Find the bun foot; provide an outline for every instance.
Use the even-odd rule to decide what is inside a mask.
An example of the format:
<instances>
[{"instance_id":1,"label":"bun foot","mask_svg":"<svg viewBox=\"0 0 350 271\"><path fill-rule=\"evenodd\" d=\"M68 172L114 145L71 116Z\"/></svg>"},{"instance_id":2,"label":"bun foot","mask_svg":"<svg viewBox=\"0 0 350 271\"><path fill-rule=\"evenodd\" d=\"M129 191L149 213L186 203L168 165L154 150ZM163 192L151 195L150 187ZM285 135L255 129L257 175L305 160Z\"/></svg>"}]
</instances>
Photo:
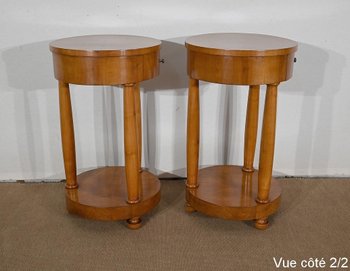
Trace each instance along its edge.
<instances>
[{"instance_id":1,"label":"bun foot","mask_svg":"<svg viewBox=\"0 0 350 271\"><path fill-rule=\"evenodd\" d=\"M255 228L260 230L264 230L268 228L269 224L268 219L268 217L263 217L265 218L260 218L255 220Z\"/></svg>"},{"instance_id":2,"label":"bun foot","mask_svg":"<svg viewBox=\"0 0 350 271\"><path fill-rule=\"evenodd\" d=\"M130 229L134 230L138 229L142 226L141 222L143 221L139 218L141 217L133 217L135 218L128 219L127 222L127 227Z\"/></svg>"}]
</instances>

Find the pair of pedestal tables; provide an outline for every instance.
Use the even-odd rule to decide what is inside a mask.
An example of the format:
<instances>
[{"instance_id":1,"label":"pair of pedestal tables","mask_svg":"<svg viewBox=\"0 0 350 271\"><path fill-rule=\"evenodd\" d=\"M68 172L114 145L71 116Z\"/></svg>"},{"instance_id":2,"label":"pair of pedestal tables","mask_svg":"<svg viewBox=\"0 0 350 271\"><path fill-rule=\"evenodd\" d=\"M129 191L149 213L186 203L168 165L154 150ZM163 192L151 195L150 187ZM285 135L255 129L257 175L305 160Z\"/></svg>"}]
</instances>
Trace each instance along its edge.
<instances>
[{"instance_id":1,"label":"pair of pedestal tables","mask_svg":"<svg viewBox=\"0 0 350 271\"><path fill-rule=\"evenodd\" d=\"M277 181L272 178L276 120L277 88L279 83L287 80L292 76L294 57L298 44L291 40L267 35L235 33L214 33L189 37L186 42L187 52L187 70L189 78L187 134L187 162L186 211L198 211L210 216L236 220L255 220L256 229L265 229L268 225L268 217L277 211L280 203L281 190ZM157 177L141 167L142 139L140 95L139 82L153 78L159 74L160 52L161 41L152 38L122 35L93 35L67 38L54 41L50 45L53 58L55 78L59 81L59 99L62 145L66 180L66 201L68 211L90 219L107 220L127 220L128 228L135 229L141 227L141 216L153 209L160 200L160 183ZM97 168L77 175L74 132L69 84L123 86L125 167L119 166ZM199 80L224 84L249 86L245 131L244 158L244 166L220 165L205 168L198 170L200 129L199 114ZM259 169L254 169L253 165L257 135L260 85L267 85L262 128Z\"/></svg>"}]
</instances>

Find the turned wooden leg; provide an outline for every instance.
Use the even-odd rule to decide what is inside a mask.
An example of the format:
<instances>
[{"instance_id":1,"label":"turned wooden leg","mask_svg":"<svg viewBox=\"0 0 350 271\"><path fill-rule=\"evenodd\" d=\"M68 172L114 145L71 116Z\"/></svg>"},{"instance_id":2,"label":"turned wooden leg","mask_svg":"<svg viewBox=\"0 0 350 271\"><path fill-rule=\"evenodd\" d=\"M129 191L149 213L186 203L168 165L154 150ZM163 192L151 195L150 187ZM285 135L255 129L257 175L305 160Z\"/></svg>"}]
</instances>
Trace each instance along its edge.
<instances>
[{"instance_id":1,"label":"turned wooden leg","mask_svg":"<svg viewBox=\"0 0 350 271\"><path fill-rule=\"evenodd\" d=\"M135 108L136 128L136 133L138 145L137 143L138 164L139 170L141 173L142 171L141 163L142 159L142 131L141 112L141 108L140 89L138 82L134 87L134 100Z\"/></svg>"},{"instance_id":2,"label":"turned wooden leg","mask_svg":"<svg viewBox=\"0 0 350 271\"><path fill-rule=\"evenodd\" d=\"M125 159L125 169L127 188L127 202L130 204L137 204L140 200L140 178L139 165L138 146L137 131L136 116L135 111L134 84L125 84L124 87L124 137ZM129 228L135 228L141 221L139 217L134 217L127 220Z\"/></svg>"},{"instance_id":3,"label":"turned wooden leg","mask_svg":"<svg viewBox=\"0 0 350 271\"><path fill-rule=\"evenodd\" d=\"M194 189L198 187L198 171L199 149L199 135L200 131L199 110L199 81L191 78L189 80L188 107L187 128L187 178L186 185L187 189ZM187 201L186 210L190 212L194 210Z\"/></svg>"},{"instance_id":4,"label":"turned wooden leg","mask_svg":"<svg viewBox=\"0 0 350 271\"><path fill-rule=\"evenodd\" d=\"M187 131L187 178L186 187L192 189L198 187L197 179L198 177L198 171L199 149L199 134L200 130L199 113L199 84L198 80L192 79L190 78L189 82L188 105Z\"/></svg>"},{"instance_id":5,"label":"turned wooden leg","mask_svg":"<svg viewBox=\"0 0 350 271\"><path fill-rule=\"evenodd\" d=\"M124 131L125 165L125 169L127 185L128 195L128 203L132 204L139 202L139 177L140 177L138 165L139 165L138 152L138 148L137 133L134 102L134 84L128 84L124 86Z\"/></svg>"},{"instance_id":6,"label":"turned wooden leg","mask_svg":"<svg viewBox=\"0 0 350 271\"><path fill-rule=\"evenodd\" d=\"M277 90L278 84L269 84L267 86L265 102L263 123L262 132L260 151L259 167L258 180L258 193L256 201L261 204L269 203L269 194L270 190L272 173L273 165L274 151L275 135L276 117L277 101ZM258 218L255 222L255 227L258 229L266 229L268 226L268 217Z\"/></svg>"},{"instance_id":7,"label":"turned wooden leg","mask_svg":"<svg viewBox=\"0 0 350 271\"><path fill-rule=\"evenodd\" d=\"M68 189L73 189L78 187L77 181L76 170L76 156L75 151L74 130L72 112L70 96L69 84L59 81L59 100L60 114L61 134L62 146L64 163L66 179L66 183L65 187Z\"/></svg>"},{"instance_id":8,"label":"turned wooden leg","mask_svg":"<svg viewBox=\"0 0 350 271\"><path fill-rule=\"evenodd\" d=\"M263 123L262 132L260 151L259 167L258 180L258 192L257 203L267 203L269 200L269 196L271 180L273 164L274 152L275 134L276 118L277 96L277 88L278 84L269 84L267 87L265 102Z\"/></svg>"},{"instance_id":9,"label":"turned wooden leg","mask_svg":"<svg viewBox=\"0 0 350 271\"><path fill-rule=\"evenodd\" d=\"M248 98L247 108L246 115L245 134L244 153L244 164L242 168L243 172L253 172L254 170L253 166L254 160L255 151L257 134L258 125L259 105L259 95L260 85L254 85L250 86Z\"/></svg>"}]
</instances>

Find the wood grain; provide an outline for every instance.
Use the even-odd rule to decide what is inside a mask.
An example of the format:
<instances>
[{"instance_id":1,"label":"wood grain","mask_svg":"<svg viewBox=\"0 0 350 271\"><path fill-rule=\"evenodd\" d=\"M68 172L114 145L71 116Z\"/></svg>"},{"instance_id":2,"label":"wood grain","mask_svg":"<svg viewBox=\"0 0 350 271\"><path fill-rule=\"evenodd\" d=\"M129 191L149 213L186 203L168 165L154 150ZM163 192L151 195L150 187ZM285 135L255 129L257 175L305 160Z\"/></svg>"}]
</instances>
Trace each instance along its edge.
<instances>
[{"instance_id":1,"label":"wood grain","mask_svg":"<svg viewBox=\"0 0 350 271\"><path fill-rule=\"evenodd\" d=\"M143 190L143 200L136 204L131 205L127 203L127 189L125 171L125 167L104 167L88 171L78 175L78 179L79 189L67 190L66 197L68 212L77 214L86 218L100 220L124 220L142 216L157 205L160 199L160 183L156 176L144 170L141 174Z\"/></svg>"},{"instance_id":2,"label":"wood grain","mask_svg":"<svg viewBox=\"0 0 350 271\"><path fill-rule=\"evenodd\" d=\"M62 148L66 179L66 189L72 189L78 187L76 176L76 159L75 150L74 129L72 112L69 86L67 83L59 82L59 102L60 114L61 134Z\"/></svg>"},{"instance_id":3,"label":"wood grain","mask_svg":"<svg viewBox=\"0 0 350 271\"><path fill-rule=\"evenodd\" d=\"M255 201L258 193L258 171L250 173L243 172L239 166L231 166L214 166L206 168L200 170L198 178L199 185L197 189L187 189L187 195L189 204L196 210L207 215L226 219L239 220L252 220L271 215L278 209L280 202L281 189L277 180L272 179L271 191L269 192L270 200L268 204L260 204Z\"/></svg>"},{"instance_id":4,"label":"wood grain","mask_svg":"<svg viewBox=\"0 0 350 271\"><path fill-rule=\"evenodd\" d=\"M100 57L127 56L144 55L150 52L157 52L161 43L159 40L147 37L127 35L87 35L83 36L71 37L57 40L50 43L50 50L54 53L61 55L66 55L83 57Z\"/></svg>"},{"instance_id":5,"label":"wood grain","mask_svg":"<svg viewBox=\"0 0 350 271\"><path fill-rule=\"evenodd\" d=\"M140 199L140 183L139 160L137 130L134 94L134 84L124 85L124 138L125 160L125 164L126 178L128 190L128 202L132 204L133 203L137 203Z\"/></svg>"},{"instance_id":6,"label":"wood grain","mask_svg":"<svg viewBox=\"0 0 350 271\"><path fill-rule=\"evenodd\" d=\"M258 128L259 103L259 94L260 86L250 86L247 105L246 116L245 132L244 151L244 162L242 170L246 172L250 172L254 171L253 165L256 145L257 132Z\"/></svg>"},{"instance_id":7,"label":"wood grain","mask_svg":"<svg viewBox=\"0 0 350 271\"><path fill-rule=\"evenodd\" d=\"M274 153L275 135L276 118L277 100L277 88L278 84L274 84L272 85L268 85L267 88L265 102L263 123L261 141L260 151L259 168L259 191L257 201L261 203L265 203L269 201L269 193L272 173Z\"/></svg>"},{"instance_id":8,"label":"wood grain","mask_svg":"<svg viewBox=\"0 0 350 271\"><path fill-rule=\"evenodd\" d=\"M90 85L118 85L139 82L153 78L159 74L159 60L160 42L153 39L146 41L144 37L124 36L112 35L99 35L95 36L88 36L68 38L52 42L50 46L53 56L55 78L63 82L68 82L73 84ZM130 50L125 49L130 44Z\"/></svg>"},{"instance_id":9,"label":"wood grain","mask_svg":"<svg viewBox=\"0 0 350 271\"><path fill-rule=\"evenodd\" d=\"M241 85L258 85L269 84L288 80L292 75L293 67L294 53L287 55L283 55L268 57L247 57L225 56L206 54L190 50L188 50L188 56L189 68L188 73L191 78L210 82L226 84Z\"/></svg>"},{"instance_id":10,"label":"wood grain","mask_svg":"<svg viewBox=\"0 0 350 271\"><path fill-rule=\"evenodd\" d=\"M188 49L208 54L226 56L241 56L245 57L260 56L268 56L287 55L296 51L297 49L297 43L292 40L274 36L268 35L249 33L212 33L208 34L204 34L190 37L186 41L186 45Z\"/></svg>"},{"instance_id":11,"label":"wood grain","mask_svg":"<svg viewBox=\"0 0 350 271\"><path fill-rule=\"evenodd\" d=\"M187 179L186 186L189 188L193 188L197 187L198 166L199 152L199 140L200 130L199 107L199 89L198 80L193 79L189 78L188 105L188 111L187 134Z\"/></svg>"},{"instance_id":12,"label":"wood grain","mask_svg":"<svg viewBox=\"0 0 350 271\"><path fill-rule=\"evenodd\" d=\"M141 165L142 159L142 129L141 110L141 106L140 87L138 83L134 85L134 99L135 113L136 127L137 145L138 161L138 165L139 171L142 171Z\"/></svg>"},{"instance_id":13,"label":"wood grain","mask_svg":"<svg viewBox=\"0 0 350 271\"><path fill-rule=\"evenodd\" d=\"M192 37L186 40L187 53L188 57L188 74L190 78L206 81L224 84L247 85L260 85L286 81L292 76L294 59L294 54L297 49L297 42L264 35L224 33L225 34L211 34ZM216 48L204 46L213 46L220 45ZM246 45L248 50L243 50Z\"/></svg>"}]
</instances>

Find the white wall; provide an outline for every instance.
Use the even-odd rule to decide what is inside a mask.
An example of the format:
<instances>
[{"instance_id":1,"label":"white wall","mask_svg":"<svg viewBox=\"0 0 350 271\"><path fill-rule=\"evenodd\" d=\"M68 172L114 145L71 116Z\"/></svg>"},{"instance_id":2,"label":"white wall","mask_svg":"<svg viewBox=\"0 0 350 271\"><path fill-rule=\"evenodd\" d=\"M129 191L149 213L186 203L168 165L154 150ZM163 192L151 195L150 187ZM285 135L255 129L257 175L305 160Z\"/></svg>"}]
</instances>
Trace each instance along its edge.
<instances>
[{"instance_id":1,"label":"white wall","mask_svg":"<svg viewBox=\"0 0 350 271\"><path fill-rule=\"evenodd\" d=\"M290 38L299 42L294 78L280 86L274 175L317 175L350 176L350 66L350 34L347 26L350 22L350 2L346 0L296 0L290 1L270 0L262 1L228 0L216 1L194 0L163 1L159 0L108 0L102 1L84 0L68 1L14 0L10 1L0 0L0 179L55 179L64 177L61 153L58 109L57 84L53 77L51 57L48 47L49 41L68 36L109 33L143 35L157 38L163 41L162 53L165 63L161 65L161 76L143 84L144 164L154 171L185 175L185 140L187 100L186 52L182 44L187 36L211 32L249 32L270 34ZM74 110L78 166L80 170L103 165L123 164L123 147L121 90L117 88L72 86L72 98ZM228 163L241 164L246 101L247 93L246 88L203 83L201 94L201 164Z\"/></svg>"}]
</instances>

